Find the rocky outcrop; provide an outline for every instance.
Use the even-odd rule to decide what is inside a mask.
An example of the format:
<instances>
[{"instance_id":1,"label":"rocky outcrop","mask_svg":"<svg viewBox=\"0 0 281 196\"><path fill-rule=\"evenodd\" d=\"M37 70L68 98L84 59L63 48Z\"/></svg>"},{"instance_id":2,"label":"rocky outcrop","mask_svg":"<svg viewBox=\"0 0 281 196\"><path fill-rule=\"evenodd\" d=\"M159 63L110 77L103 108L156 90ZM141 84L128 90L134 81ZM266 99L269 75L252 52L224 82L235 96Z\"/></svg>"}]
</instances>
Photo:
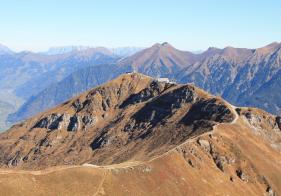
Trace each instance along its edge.
<instances>
[{"instance_id":1,"label":"rocky outcrop","mask_svg":"<svg viewBox=\"0 0 281 196\"><path fill-rule=\"evenodd\" d=\"M240 169L239 169L235 171L237 172L236 173L239 178L243 181L248 182L248 178L246 174Z\"/></svg>"},{"instance_id":2,"label":"rocky outcrop","mask_svg":"<svg viewBox=\"0 0 281 196\"><path fill-rule=\"evenodd\" d=\"M91 125L95 122L96 118L89 115L84 116L80 116L76 115L76 114L72 116L68 114L63 114L56 113L49 115L46 117L44 117L36 123L33 127L34 128L44 128L50 131L55 130L61 130L63 129L69 131L76 131L80 129L82 127L80 126L86 127Z\"/></svg>"},{"instance_id":3,"label":"rocky outcrop","mask_svg":"<svg viewBox=\"0 0 281 196\"><path fill-rule=\"evenodd\" d=\"M45 117L37 122L33 127L34 128L46 128L51 130L54 129L58 129L60 128L59 125L62 120L63 116L59 114L52 114L47 117Z\"/></svg>"},{"instance_id":4,"label":"rocky outcrop","mask_svg":"<svg viewBox=\"0 0 281 196\"><path fill-rule=\"evenodd\" d=\"M198 122L209 121L221 123L225 122L229 123L233 121L235 116L234 115L231 111L225 104L219 103L218 103L216 99L210 99L208 100L200 100L191 106L190 110L188 112L181 121L183 123L187 125L194 124L194 122Z\"/></svg>"},{"instance_id":5,"label":"rocky outcrop","mask_svg":"<svg viewBox=\"0 0 281 196\"><path fill-rule=\"evenodd\" d=\"M73 117L70 117L69 122L67 129L69 131L77 131L80 127L79 128L80 122L80 117L75 116L71 116Z\"/></svg>"},{"instance_id":6,"label":"rocky outcrop","mask_svg":"<svg viewBox=\"0 0 281 196\"><path fill-rule=\"evenodd\" d=\"M276 122L281 132L281 117L279 116L276 117Z\"/></svg>"},{"instance_id":7,"label":"rocky outcrop","mask_svg":"<svg viewBox=\"0 0 281 196\"><path fill-rule=\"evenodd\" d=\"M120 108L123 108L129 105L131 105L139 103L144 102L152 98L157 96L162 93L169 88L175 85L173 85L173 84L157 82L158 81L153 81L148 88L143 89L141 92L132 95L120 105Z\"/></svg>"},{"instance_id":8,"label":"rocky outcrop","mask_svg":"<svg viewBox=\"0 0 281 196\"><path fill-rule=\"evenodd\" d=\"M142 109L137 112L133 116L137 123L145 122L149 122L154 125L173 114L173 110L174 111L180 108L185 104L192 104L195 100L197 97L197 95L193 87L189 86L183 86L181 87L170 91L159 96L154 98L153 100L146 103Z\"/></svg>"}]
</instances>

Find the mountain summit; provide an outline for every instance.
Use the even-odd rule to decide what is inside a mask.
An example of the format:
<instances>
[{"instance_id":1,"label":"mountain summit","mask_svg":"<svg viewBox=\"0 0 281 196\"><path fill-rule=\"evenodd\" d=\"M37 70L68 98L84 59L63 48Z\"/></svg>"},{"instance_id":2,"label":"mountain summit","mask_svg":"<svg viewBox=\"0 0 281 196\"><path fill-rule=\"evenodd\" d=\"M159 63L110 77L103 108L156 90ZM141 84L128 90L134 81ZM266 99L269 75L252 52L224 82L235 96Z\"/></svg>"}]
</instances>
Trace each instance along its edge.
<instances>
[{"instance_id":1,"label":"mountain summit","mask_svg":"<svg viewBox=\"0 0 281 196\"><path fill-rule=\"evenodd\" d=\"M190 52L186 52L178 50L168 43L164 42L165 43L159 44L160 43L155 44L151 47L143 50L135 54L130 57L123 59L118 62L118 66L123 68L130 66L133 70L153 76L168 76L173 77L173 75L181 69L193 63L198 59L198 55L194 54Z\"/></svg>"},{"instance_id":2,"label":"mountain summit","mask_svg":"<svg viewBox=\"0 0 281 196\"><path fill-rule=\"evenodd\" d=\"M66 186L56 186L58 180L46 180L59 178L60 185L66 184L70 186L73 194L82 191L88 193L94 190L109 195L127 192L129 196L139 193L145 195L178 194L176 195L195 194L205 195L214 190L219 195L225 194L242 195L277 194L281 193L281 183L279 179L281 175L281 147L280 143L281 135L281 117L271 115L263 111L252 108L240 108L232 105L220 98L209 94L193 85L172 83L167 80L155 79L138 73L128 73L84 93L56 107L14 126L4 133L0 134L0 165L2 169L0 188L9 194L11 190L7 184L11 182L11 175L20 182L12 184L13 190L19 190L14 187L24 185L26 194L31 193L33 184L29 183L32 179L35 184L47 187L47 193L66 191L60 188ZM33 170L48 169L40 171L27 171L19 173L7 168L12 168ZM89 187L87 179L92 183ZM73 179L78 179L73 185ZM21 178L15 178L19 174Z\"/></svg>"}]
</instances>

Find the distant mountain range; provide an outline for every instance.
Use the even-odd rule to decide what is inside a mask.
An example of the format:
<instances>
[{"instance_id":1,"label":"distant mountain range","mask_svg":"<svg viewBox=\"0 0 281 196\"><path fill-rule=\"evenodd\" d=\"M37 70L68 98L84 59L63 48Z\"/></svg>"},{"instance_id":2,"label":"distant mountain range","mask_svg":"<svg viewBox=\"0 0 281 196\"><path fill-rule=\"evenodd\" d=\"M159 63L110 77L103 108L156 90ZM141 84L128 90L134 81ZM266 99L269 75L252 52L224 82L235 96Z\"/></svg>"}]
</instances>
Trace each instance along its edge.
<instances>
[{"instance_id":1,"label":"distant mountain range","mask_svg":"<svg viewBox=\"0 0 281 196\"><path fill-rule=\"evenodd\" d=\"M118 47L116 48L110 48L110 49L114 55L118 56L123 58L126 57L130 56L144 49L145 48L137 47Z\"/></svg>"},{"instance_id":2,"label":"distant mountain range","mask_svg":"<svg viewBox=\"0 0 281 196\"><path fill-rule=\"evenodd\" d=\"M86 46L63 46L61 47L51 47L48 51L42 52L42 54L51 55L57 55L69 53L73 53L81 51L87 50L94 47ZM144 48L134 47L118 47L116 48L108 48L108 50L112 52L112 55L119 57L127 57L134 54L134 53L138 52Z\"/></svg>"},{"instance_id":3,"label":"distant mountain range","mask_svg":"<svg viewBox=\"0 0 281 196\"><path fill-rule=\"evenodd\" d=\"M110 50L105 48L89 49L57 55L27 54L16 54L18 63L6 57L9 62L14 63L15 67L24 59L28 59L14 72L10 72L11 79L6 80L10 85L9 81L14 80L20 84L14 88L15 96L24 99L25 102L18 111L10 116L8 121L15 122L27 118L37 113L61 103L66 100L84 91L107 81L120 74L134 71L155 77L166 77L173 79L179 83L193 83L211 93L222 97L234 104L244 106L244 105L258 107L275 114L279 114L281 106L281 87L280 82L281 74L280 57L281 43L273 43L264 47L256 49L251 49L227 47L222 49L212 47L201 53L195 53L179 50L167 43L156 44L149 48L144 49L127 57L120 57ZM0 88L2 83L0 79Z\"/></svg>"},{"instance_id":4,"label":"distant mountain range","mask_svg":"<svg viewBox=\"0 0 281 196\"><path fill-rule=\"evenodd\" d=\"M42 54L51 55L55 55L64 54L72 52L76 52L86 50L92 47L86 46L63 46L61 47L52 47L48 49L50 50L43 52L42 53Z\"/></svg>"}]
</instances>

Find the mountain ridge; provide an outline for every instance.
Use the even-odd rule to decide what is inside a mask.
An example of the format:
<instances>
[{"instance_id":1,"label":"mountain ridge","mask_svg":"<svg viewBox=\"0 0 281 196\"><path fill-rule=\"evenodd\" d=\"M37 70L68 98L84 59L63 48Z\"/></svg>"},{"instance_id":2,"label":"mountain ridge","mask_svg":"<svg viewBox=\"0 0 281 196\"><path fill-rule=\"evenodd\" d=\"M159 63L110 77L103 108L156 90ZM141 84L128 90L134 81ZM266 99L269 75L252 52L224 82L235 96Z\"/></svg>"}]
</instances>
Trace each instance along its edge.
<instances>
[{"instance_id":1,"label":"mountain ridge","mask_svg":"<svg viewBox=\"0 0 281 196\"><path fill-rule=\"evenodd\" d=\"M137 73L127 73L83 93L65 102L58 106L14 126L6 132L0 134L0 149L2 153L0 157L0 180L5 179L0 186L5 193L11 193L10 183L23 185L26 189L19 189L27 194L36 189L28 182L32 179L37 186L52 187L41 194L63 193L68 194L69 189L62 190L57 184L65 184L71 185L71 194L82 193L113 194L141 194L145 195L174 194L182 195L189 194L197 194L204 195L214 190L218 194L247 195L280 194L281 156L281 116L275 116L258 109L245 107L235 107L217 96L212 95L190 84L179 84L158 81L157 79ZM72 183L74 179L79 179L76 184ZM10 178L18 175L22 178Z\"/></svg>"},{"instance_id":2,"label":"mountain ridge","mask_svg":"<svg viewBox=\"0 0 281 196\"><path fill-rule=\"evenodd\" d=\"M108 140L111 149L116 145L121 145L119 140L141 140L147 137L151 140L159 134L159 137L164 137L163 141L172 146L171 140L166 138L165 134L172 134L169 124L165 123L167 127L163 128L168 132L158 132L157 127L163 125L158 125L161 121L165 122L170 115L174 115L173 110L177 113L179 124L184 126L178 130L178 138L173 138L174 142L181 142L180 138L191 137L187 134L193 134L192 130L206 131L211 130L213 125L220 122L231 122L234 118L234 112L222 103L223 101L217 98L212 98L201 90L189 85L180 85L158 82L147 76L139 74L125 74L105 84L84 93L73 99L62 104L61 107L50 109L47 113L34 118L30 122L26 122L32 126L28 130L32 128L35 132L47 128L50 135L56 134L51 130L57 130L63 134L65 129L69 133L79 131L82 128L88 129L92 126L106 126L102 129L98 128L97 134L91 143L86 142L97 153L101 147L101 154L96 154L92 157L97 161L99 156L102 164L117 163L123 159L118 155L124 153L121 149L115 150L116 155L102 161L103 153L102 148ZM5 134L13 135L13 132L23 134L25 125L19 124ZM109 128L118 121L117 127L124 126L117 129L123 130L124 136L116 134L116 138L120 138L114 141L114 130ZM8 165L17 165L23 163L19 157L21 155L16 155L16 158L12 158ZM123 154L125 160L131 156L137 156L138 153L132 155L133 151L137 152L139 147L133 147L136 150L130 150L128 155ZM205 106L214 111L218 110L218 113L213 116L203 108ZM31 151L23 160L30 160L32 164ZM184 110L180 110L184 106L191 109L189 114ZM45 165L39 158L40 164L36 163L37 167ZM183 127L189 127L190 131L184 132ZM205 123L205 127L198 127L201 123ZM7 146L2 146L2 150L6 151ZM156 132L150 132L155 126ZM86 135L79 139L86 140ZM129 145L125 148L131 148L133 144ZM109 127L103 124L109 122ZM51 155L49 155L48 160L52 160ZM40 143L34 144L41 146L41 142L37 141ZM197 115L190 116L191 112ZM42 142L50 139L41 139ZM200 99L203 95L205 99ZM1 138L5 138L4 133ZM199 121L201 118L206 120ZM165 145L160 143L156 145ZM190 106L194 103L194 107ZM208 119L212 120L209 123ZM55 155L56 157L61 155Z\"/></svg>"}]
</instances>

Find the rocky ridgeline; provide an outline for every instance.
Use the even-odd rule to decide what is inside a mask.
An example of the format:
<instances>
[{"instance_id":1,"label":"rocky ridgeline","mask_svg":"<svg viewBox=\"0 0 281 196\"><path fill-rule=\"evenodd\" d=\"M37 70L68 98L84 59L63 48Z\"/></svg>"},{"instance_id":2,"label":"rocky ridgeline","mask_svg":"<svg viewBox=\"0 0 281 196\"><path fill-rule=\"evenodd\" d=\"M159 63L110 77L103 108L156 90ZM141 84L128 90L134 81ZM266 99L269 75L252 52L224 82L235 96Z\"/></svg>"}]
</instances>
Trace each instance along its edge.
<instances>
[{"instance_id":1,"label":"rocky ridgeline","mask_svg":"<svg viewBox=\"0 0 281 196\"><path fill-rule=\"evenodd\" d=\"M147 154L141 155L142 159L149 159L173 148L190 138L212 130L215 125L221 123L229 123L233 121L235 116L228 104L219 98L209 95L205 92L191 85L184 85L158 81L141 74L124 74L116 79L96 88L86 92L75 98L64 103L59 106L16 126L0 137L4 141L16 141L5 145L0 145L0 150L4 153L0 158L0 164L5 166L25 168L34 168L65 164L78 164L89 163L101 165L122 162L133 158L147 150Z\"/></svg>"},{"instance_id":2,"label":"rocky ridgeline","mask_svg":"<svg viewBox=\"0 0 281 196\"><path fill-rule=\"evenodd\" d=\"M137 94L133 94L126 100L120 105L120 108L125 108L126 106L135 104L147 101L148 100L159 95L169 88L175 85L163 82L152 81L149 86L138 93Z\"/></svg>"},{"instance_id":3,"label":"rocky ridgeline","mask_svg":"<svg viewBox=\"0 0 281 196\"><path fill-rule=\"evenodd\" d=\"M161 82L139 74L125 74L115 80L84 93L69 101L38 116L21 123L0 135L0 168L11 168L38 170L54 166L71 165L105 165L110 166L106 168L98 168L99 171L106 169L109 178L108 182L112 182L112 174L117 178L117 173L122 176L116 180L124 181L124 175L131 176L125 179L132 179L132 174L136 174L136 185L139 185L139 177L145 171L145 179L153 179L148 176L153 175L158 181L160 177L166 180L175 175L169 182L175 182L176 188L184 182L191 182L191 186L183 184L182 188L197 185L203 185L198 190L207 188L206 182L217 183L216 192L223 184L243 192L238 195L259 195L252 192L243 194L247 187L253 187L259 193L266 195L274 195L278 193L280 170L280 159L281 145L280 118L254 108L235 108L220 98L211 95L191 85L172 84L168 82ZM124 164L125 168L114 168L118 163ZM141 168L141 172L136 173L136 168ZM97 167L92 167L94 173Z\"/></svg>"},{"instance_id":4,"label":"rocky ridgeline","mask_svg":"<svg viewBox=\"0 0 281 196\"><path fill-rule=\"evenodd\" d=\"M157 140L156 145L165 145L174 143L178 143L185 140L190 137L212 130L214 125L221 123L229 123L233 121L235 117L233 113L224 102L215 98L207 98L197 93L197 89L190 85L177 85L153 81L149 86L138 93L132 95L118 107L124 109L129 109L137 104L141 105L141 107L133 112L127 119L124 115L120 115L115 118L112 124L106 127L100 131L98 136L91 144L92 149L102 151L115 146L123 147L120 144L128 145L140 140ZM122 136L116 133L116 124L119 124L120 134L124 135Z\"/></svg>"}]
</instances>

